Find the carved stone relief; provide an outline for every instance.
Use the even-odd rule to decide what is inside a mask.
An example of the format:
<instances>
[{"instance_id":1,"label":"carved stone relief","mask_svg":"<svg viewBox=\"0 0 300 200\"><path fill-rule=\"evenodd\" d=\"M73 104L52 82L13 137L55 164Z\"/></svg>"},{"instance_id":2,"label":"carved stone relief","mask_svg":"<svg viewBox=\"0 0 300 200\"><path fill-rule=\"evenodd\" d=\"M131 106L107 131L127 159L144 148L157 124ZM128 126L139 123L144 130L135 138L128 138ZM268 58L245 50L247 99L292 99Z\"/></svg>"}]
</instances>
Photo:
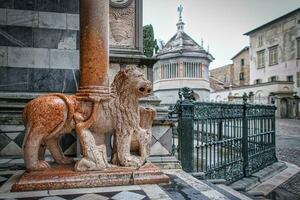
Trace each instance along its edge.
<instances>
[{"instance_id":1,"label":"carved stone relief","mask_svg":"<svg viewBox=\"0 0 300 200\"><path fill-rule=\"evenodd\" d=\"M109 13L110 21L110 44L112 47L119 48L135 48L135 3L133 0L132 2L128 7L124 8L121 9L116 7L110 6L110 15Z\"/></svg>"}]
</instances>

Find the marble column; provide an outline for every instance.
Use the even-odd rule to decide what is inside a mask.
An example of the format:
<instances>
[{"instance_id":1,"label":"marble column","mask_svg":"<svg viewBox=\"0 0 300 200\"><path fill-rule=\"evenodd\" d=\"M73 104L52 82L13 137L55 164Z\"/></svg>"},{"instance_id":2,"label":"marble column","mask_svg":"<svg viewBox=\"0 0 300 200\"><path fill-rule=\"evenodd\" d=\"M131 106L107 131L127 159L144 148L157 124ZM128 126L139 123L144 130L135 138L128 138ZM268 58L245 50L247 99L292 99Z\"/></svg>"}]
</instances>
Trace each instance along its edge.
<instances>
[{"instance_id":1,"label":"marble column","mask_svg":"<svg viewBox=\"0 0 300 200\"><path fill-rule=\"evenodd\" d=\"M108 92L109 80L108 76L109 64L109 0L81 0L80 3L80 87L79 92L92 92L97 91L106 93Z\"/></svg>"}]
</instances>

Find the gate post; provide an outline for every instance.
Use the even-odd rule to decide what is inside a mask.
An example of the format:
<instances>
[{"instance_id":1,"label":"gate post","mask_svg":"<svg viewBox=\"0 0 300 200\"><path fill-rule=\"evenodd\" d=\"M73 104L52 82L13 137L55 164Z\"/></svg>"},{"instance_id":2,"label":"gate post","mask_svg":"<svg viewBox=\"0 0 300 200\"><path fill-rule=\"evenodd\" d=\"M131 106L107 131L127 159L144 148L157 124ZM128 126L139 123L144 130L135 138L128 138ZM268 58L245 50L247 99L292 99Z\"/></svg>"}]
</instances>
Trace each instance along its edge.
<instances>
[{"instance_id":1,"label":"gate post","mask_svg":"<svg viewBox=\"0 0 300 200\"><path fill-rule=\"evenodd\" d=\"M247 95L248 94L244 93L243 98L243 120L242 137L242 148L243 166L243 171L244 177L247 177L248 175L248 166L249 162L248 147L248 126L247 111L246 113L247 107Z\"/></svg>"},{"instance_id":2,"label":"gate post","mask_svg":"<svg viewBox=\"0 0 300 200\"><path fill-rule=\"evenodd\" d=\"M194 104L192 98L190 98L192 93L192 90L188 88L183 88L179 93L184 96L184 100L183 101L180 95L181 100L180 105L180 114L178 123L180 132L179 135L179 141L180 139L179 146L179 152L181 164L183 169L187 172L193 172L194 170Z\"/></svg>"}]
</instances>

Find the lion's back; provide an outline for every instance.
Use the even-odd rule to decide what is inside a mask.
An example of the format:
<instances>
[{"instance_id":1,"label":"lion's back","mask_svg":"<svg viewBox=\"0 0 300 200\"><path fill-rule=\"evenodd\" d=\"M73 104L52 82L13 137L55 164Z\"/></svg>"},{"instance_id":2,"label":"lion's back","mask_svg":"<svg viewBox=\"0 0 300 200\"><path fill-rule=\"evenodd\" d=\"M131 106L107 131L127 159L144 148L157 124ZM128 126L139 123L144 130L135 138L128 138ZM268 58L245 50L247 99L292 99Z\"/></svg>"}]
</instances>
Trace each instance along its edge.
<instances>
[{"instance_id":1,"label":"lion's back","mask_svg":"<svg viewBox=\"0 0 300 200\"><path fill-rule=\"evenodd\" d=\"M23 113L23 117L24 125L27 126L30 124L31 128L33 128L37 127L43 130L40 134L50 134L53 129L63 122L64 122L67 116L67 106L63 99L57 96L53 95L45 95L37 98L29 102L25 107Z\"/></svg>"}]
</instances>

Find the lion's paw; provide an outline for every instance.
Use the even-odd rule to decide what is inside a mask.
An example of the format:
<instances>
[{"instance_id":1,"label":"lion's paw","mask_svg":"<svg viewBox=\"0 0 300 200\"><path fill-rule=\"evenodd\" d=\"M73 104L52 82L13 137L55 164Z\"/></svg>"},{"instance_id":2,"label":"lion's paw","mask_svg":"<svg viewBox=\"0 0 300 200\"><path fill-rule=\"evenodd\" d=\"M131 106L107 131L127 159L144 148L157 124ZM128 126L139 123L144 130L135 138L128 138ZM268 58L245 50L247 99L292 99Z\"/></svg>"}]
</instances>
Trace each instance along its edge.
<instances>
[{"instance_id":1,"label":"lion's paw","mask_svg":"<svg viewBox=\"0 0 300 200\"><path fill-rule=\"evenodd\" d=\"M30 167L30 170L36 171L40 171L45 170L49 168L50 168L50 166L47 162L42 160L38 160L34 166Z\"/></svg>"},{"instance_id":2,"label":"lion's paw","mask_svg":"<svg viewBox=\"0 0 300 200\"><path fill-rule=\"evenodd\" d=\"M142 166L144 163L144 161L140 158L135 156L132 156L128 157L125 161L125 166L128 167L133 167L137 168Z\"/></svg>"},{"instance_id":3,"label":"lion's paw","mask_svg":"<svg viewBox=\"0 0 300 200\"><path fill-rule=\"evenodd\" d=\"M75 171L87 171L89 168L90 161L85 160L87 159L82 158L81 160L77 161L74 167Z\"/></svg>"}]
</instances>

